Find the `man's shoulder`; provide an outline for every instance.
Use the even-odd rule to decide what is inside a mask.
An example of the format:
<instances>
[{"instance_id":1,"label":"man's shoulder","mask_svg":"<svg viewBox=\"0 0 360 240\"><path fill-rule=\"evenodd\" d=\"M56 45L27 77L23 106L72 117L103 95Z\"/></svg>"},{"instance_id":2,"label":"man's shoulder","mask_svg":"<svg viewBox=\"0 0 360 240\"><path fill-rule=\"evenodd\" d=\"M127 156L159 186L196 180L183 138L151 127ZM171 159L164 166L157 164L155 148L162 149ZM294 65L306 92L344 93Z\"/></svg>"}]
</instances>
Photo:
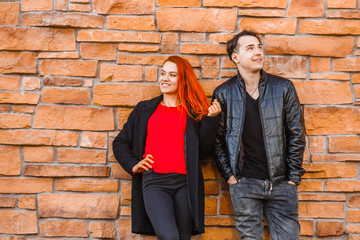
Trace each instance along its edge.
<instances>
[{"instance_id":1,"label":"man's shoulder","mask_svg":"<svg viewBox=\"0 0 360 240\"><path fill-rule=\"evenodd\" d=\"M217 87L215 88L214 93L215 94L225 91L229 90L235 83L237 76L238 75L236 75L232 77L221 84Z\"/></svg>"}]
</instances>

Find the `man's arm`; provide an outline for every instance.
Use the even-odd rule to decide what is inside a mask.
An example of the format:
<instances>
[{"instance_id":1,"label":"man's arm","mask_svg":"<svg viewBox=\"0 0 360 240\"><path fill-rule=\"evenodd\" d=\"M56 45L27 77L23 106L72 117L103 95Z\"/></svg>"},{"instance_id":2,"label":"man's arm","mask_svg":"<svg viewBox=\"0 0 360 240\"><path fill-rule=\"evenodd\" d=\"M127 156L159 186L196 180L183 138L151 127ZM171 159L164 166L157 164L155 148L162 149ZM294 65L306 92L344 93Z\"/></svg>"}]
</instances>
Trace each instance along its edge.
<instances>
[{"instance_id":1,"label":"man's arm","mask_svg":"<svg viewBox=\"0 0 360 240\"><path fill-rule=\"evenodd\" d=\"M301 176L303 175L305 170L302 167L303 154L305 146L305 135L303 115L297 94L294 86L290 81L288 90L285 96L284 102L285 118L285 126L287 149L287 163L288 171L287 176L289 180L299 185L301 181Z\"/></svg>"},{"instance_id":2,"label":"man's arm","mask_svg":"<svg viewBox=\"0 0 360 240\"><path fill-rule=\"evenodd\" d=\"M227 109L226 105L225 100L222 96L214 92L214 94L213 98L217 99L220 103L222 111L220 114L220 120L219 125L216 136L215 143L215 157L214 155L215 162L219 171L224 179L229 183L235 183L236 181L231 168L229 160L227 146L225 138L226 128L226 115Z\"/></svg>"}]
</instances>

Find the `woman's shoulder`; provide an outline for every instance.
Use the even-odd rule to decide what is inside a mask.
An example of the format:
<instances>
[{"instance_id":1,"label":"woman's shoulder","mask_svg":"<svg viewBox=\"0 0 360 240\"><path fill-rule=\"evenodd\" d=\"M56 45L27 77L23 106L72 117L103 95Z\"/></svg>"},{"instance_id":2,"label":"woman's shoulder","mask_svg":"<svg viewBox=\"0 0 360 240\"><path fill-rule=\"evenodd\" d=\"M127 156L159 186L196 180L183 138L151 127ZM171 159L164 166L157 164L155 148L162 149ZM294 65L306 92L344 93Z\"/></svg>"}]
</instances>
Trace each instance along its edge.
<instances>
[{"instance_id":1,"label":"woman's shoulder","mask_svg":"<svg viewBox=\"0 0 360 240\"><path fill-rule=\"evenodd\" d=\"M136 106L135 107L136 109L140 109L145 108L157 106L161 101L163 97L162 96L162 95L155 97L151 99L145 100L138 102Z\"/></svg>"}]
</instances>

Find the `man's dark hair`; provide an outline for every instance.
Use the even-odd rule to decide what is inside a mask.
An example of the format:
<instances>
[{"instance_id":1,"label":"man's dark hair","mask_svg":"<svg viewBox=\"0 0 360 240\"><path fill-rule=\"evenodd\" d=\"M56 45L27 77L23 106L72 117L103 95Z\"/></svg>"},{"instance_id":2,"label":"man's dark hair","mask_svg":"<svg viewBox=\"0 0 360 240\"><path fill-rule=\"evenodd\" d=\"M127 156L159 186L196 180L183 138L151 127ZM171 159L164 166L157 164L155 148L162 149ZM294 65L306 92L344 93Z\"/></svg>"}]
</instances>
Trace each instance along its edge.
<instances>
[{"instance_id":1,"label":"man's dark hair","mask_svg":"<svg viewBox=\"0 0 360 240\"><path fill-rule=\"evenodd\" d=\"M262 42L261 38L255 31L249 30L244 30L240 32L237 35L227 42L227 52L230 59L231 61L232 59L231 55L237 47L239 38L243 36L252 36L256 37L259 41L261 44Z\"/></svg>"}]
</instances>

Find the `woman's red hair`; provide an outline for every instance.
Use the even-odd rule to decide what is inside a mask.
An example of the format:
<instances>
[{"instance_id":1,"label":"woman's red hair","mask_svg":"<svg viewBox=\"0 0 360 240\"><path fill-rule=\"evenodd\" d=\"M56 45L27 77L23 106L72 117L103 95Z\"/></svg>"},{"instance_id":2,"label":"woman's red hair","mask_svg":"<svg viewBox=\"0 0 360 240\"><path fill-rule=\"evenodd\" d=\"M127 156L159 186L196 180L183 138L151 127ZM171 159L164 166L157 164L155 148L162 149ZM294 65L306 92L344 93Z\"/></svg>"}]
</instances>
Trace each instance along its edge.
<instances>
[{"instance_id":1,"label":"woman's red hair","mask_svg":"<svg viewBox=\"0 0 360 240\"><path fill-rule=\"evenodd\" d=\"M194 118L194 120L199 121L208 114L208 108L210 105L202 87L197 79L192 67L189 62L185 59L181 57L177 56L170 56L164 63L169 61L174 63L177 65L178 73L178 80L179 84L178 88L177 101L178 103L182 103L188 115Z\"/></svg>"}]
</instances>

